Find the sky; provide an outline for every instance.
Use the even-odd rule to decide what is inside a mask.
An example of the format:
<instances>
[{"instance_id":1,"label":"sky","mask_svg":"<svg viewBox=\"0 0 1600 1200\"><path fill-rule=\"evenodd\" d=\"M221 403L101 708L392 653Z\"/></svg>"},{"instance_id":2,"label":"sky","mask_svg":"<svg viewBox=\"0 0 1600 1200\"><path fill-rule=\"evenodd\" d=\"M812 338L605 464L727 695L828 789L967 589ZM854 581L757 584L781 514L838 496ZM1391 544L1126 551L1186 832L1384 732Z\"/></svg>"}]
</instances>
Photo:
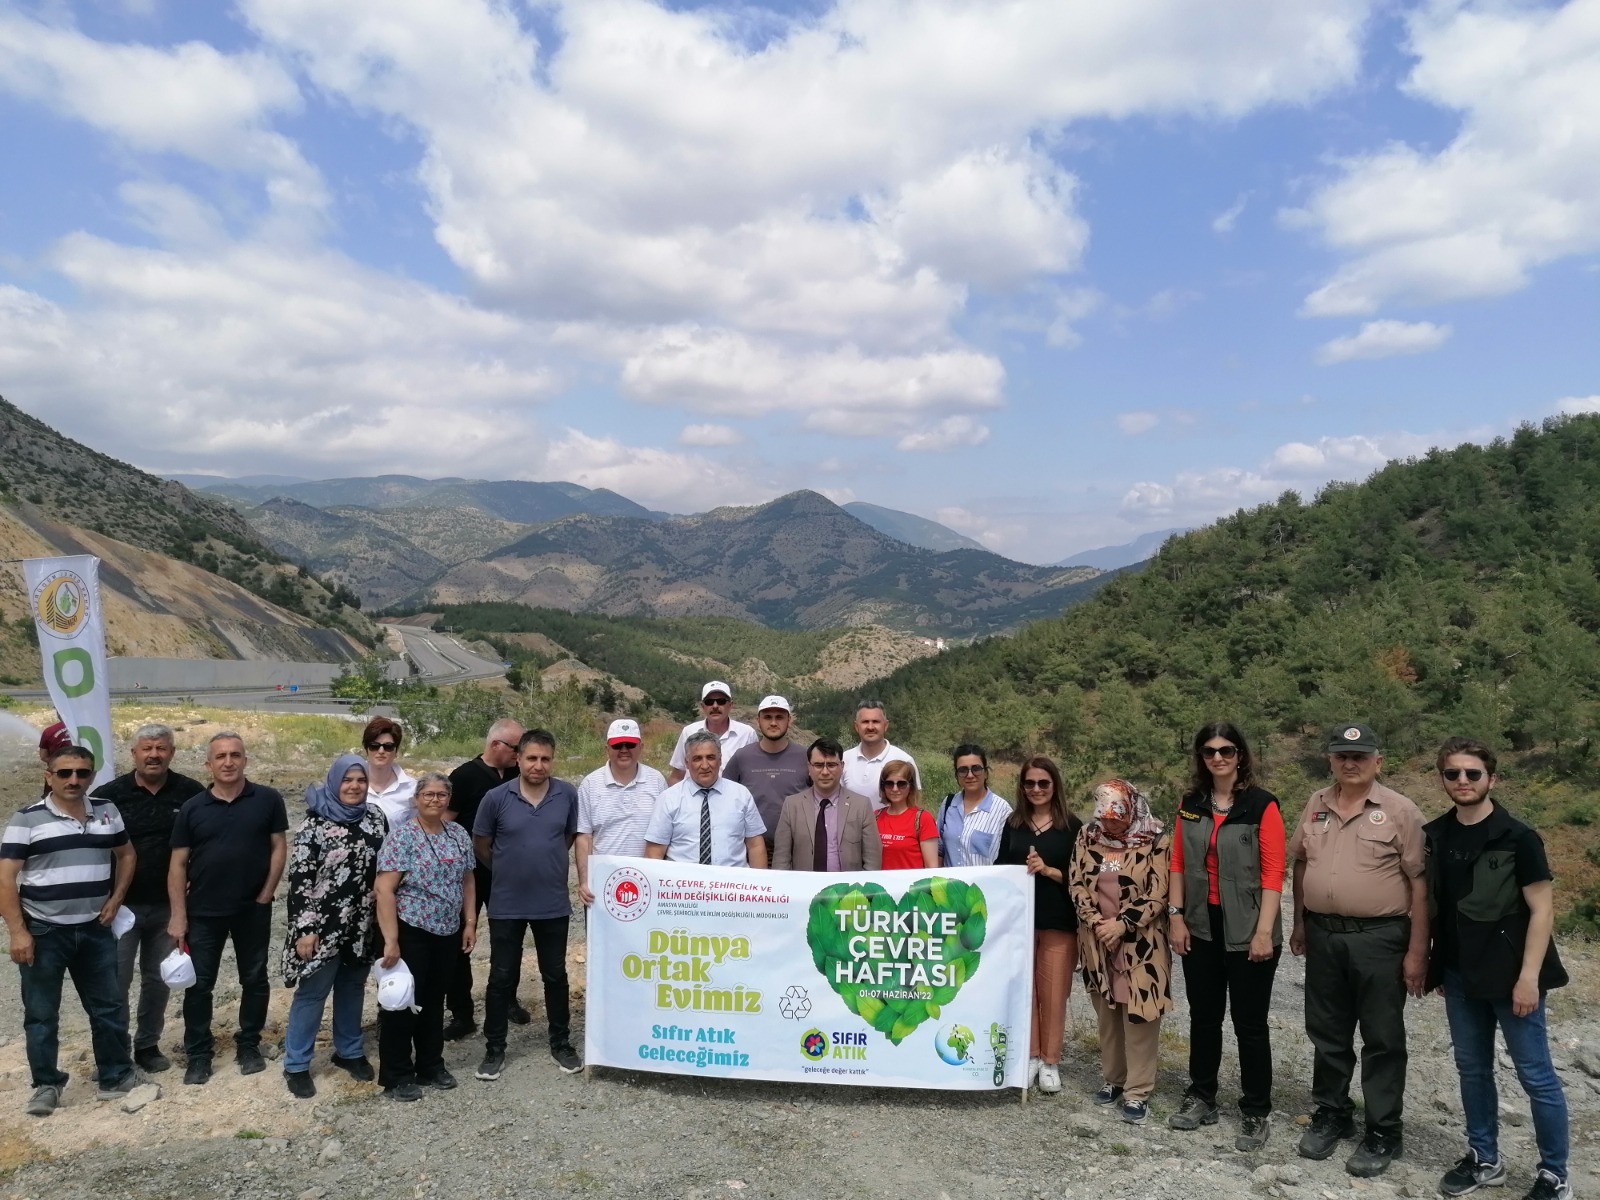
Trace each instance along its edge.
<instances>
[{"instance_id":1,"label":"sky","mask_svg":"<svg viewBox=\"0 0 1600 1200\"><path fill-rule=\"evenodd\" d=\"M1010 557L1041 563L1369 473L1389 459L1509 433L1520 423L1600 408L1600 1L1422 0L822 1L781 4L494 0L0 0L0 395L78 440L156 473L446 476L573 480L677 513L761 502L802 487L935 518Z\"/></svg>"}]
</instances>

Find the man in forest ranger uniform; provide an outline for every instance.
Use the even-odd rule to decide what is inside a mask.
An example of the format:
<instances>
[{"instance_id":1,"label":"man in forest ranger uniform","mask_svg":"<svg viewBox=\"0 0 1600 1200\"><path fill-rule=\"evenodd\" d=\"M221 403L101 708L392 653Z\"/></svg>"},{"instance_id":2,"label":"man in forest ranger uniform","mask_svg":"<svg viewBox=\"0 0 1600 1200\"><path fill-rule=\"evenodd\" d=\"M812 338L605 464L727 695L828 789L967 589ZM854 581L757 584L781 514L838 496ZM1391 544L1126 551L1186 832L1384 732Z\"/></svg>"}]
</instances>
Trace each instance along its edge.
<instances>
[{"instance_id":1,"label":"man in forest ranger uniform","mask_svg":"<svg viewBox=\"0 0 1600 1200\"><path fill-rule=\"evenodd\" d=\"M1456 736L1442 745L1436 762L1453 809L1425 825L1432 944L1427 987L1443 991L1458 1073L1469 1151L1440 1181L1440 1191L1451 1198L1506 1183L1507 1171L1498 1154L1498 1100L1495 1077L1495 1029L1499 1027L1522 1086L1529 1099L1540 1162L1527 1200L1569 1200L1573 1192L1567 1178L1569 1132L1566 1099L1549 1055L1545 995L1569 981L1552 943L1553 881L1540 835L1491 800L1497 762L1494 752L1481 742Z\"/></svg>"}]
</instances>

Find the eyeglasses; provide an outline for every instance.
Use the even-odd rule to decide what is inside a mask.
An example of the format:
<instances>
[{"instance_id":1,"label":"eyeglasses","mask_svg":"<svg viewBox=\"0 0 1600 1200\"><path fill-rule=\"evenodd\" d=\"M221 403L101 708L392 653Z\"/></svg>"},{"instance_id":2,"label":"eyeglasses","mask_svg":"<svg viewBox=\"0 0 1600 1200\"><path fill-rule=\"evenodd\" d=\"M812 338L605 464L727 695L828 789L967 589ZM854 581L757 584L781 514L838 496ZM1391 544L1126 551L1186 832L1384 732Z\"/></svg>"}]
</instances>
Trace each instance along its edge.
<instances>
[{"instance_id":1,"label":"eyeglasses","mask_svg":"<svg viewBox=\"0 0 1600 1200\"><path fill-rule=\"evenodd\" d=\"M95 773L94 768L63 768L53 770L52 774L59 780L80 779L91 779Z\"/></svg>"},{"instance_id":2,"label":"eyeglasses","mask_svg":"<svg viewBox=\"0 0 1600 1200\"><path fill-rule=\"evenodd\" d=\"M449 801L451 794L441 791L418 791L415 796L416 800L439 801Z\"/></svg>"},{"instance_id":3,"label":"eyeglasses","mask_svg":"<svg viewBox=\"0 0 1600 1200\"><path fill-rule=\"evenodd\" d=\"M492 744L499 745L515 752L518 748L517 744L500 739L492 739Z\"/></svg>"},{"instance_id":4,"label":"eyeglasses","mask_svg":"<svg viewBox=\"0 0 1600 1200\"><path fill-rule=\"evenodd\" d=\"M1049 790L1052 786L1052 781L1048 778L1043 779L1026 779L1022 781L1022 788L1029 790Z\"/></svg>"},{"instance_id":5,"label":"eyeglasses","mask_svg":"<svg viewBox=\"0 0 1600 1200\"><path fill-rule=\"evenodd\" d=\"M393 742L373 742L371 743L366 743L366 749L375 752L387 752L392 753L397 750L397 743Z\"/></svg>"},{"instance_id":6,"label":"eyeglasses","mask_svg":"<svg viewBox=\"0 0 1600 1200\"><path fill-rule=\"evenodd\" d=\"M730 703L729 699L725 697L706 697L701 702L702 706L707 707L720 706L724 706Z\"/></svg>"},{"instance_id":7,"label":"eyeglasses","mask_svg":"<svg viewBox=\"0 0 1600 1200\"><path fill-rule=\"evenodd\" d=\"M1483 769L1461 768L1443 768L1441 773L1445 780L1456 783L1463 775L1470 782L1478 782L1487 774Z\"/></svg>"},{"instance_id":8,"label":"eyeglasses","mask_svg":"<svg viewBox=\"0 0 1600 1200\"><path fill-rule=\"evenodd\" d=\"M1204 758L1234 759L1238 754L1238 747L1230 744L1218 747L1206 746L1202 748L1201 752Z\"/></svg>"},{"instance_id":9,"label":"eyeglasses","mask_svg":"<svg viewBox=\"0 0 1600 1200\"><path fill-rule=\"evenodd\" d=\"M903 790L911 788L911 781L906 779L892 779L890 780L882 780L880 784L881 788L885 790Z\"/></svg>"},{"instance_id":10,"label":"eyeglasses","mask_svg":"<svg viewBox=\"0 0 1600 1200\"><path fill-rule=\"evenodd\" d=\"M984 766L957 766L955 769L955 774L960 775L976 775L981 774L988 769Z\"/></svg>"}]
</instances>

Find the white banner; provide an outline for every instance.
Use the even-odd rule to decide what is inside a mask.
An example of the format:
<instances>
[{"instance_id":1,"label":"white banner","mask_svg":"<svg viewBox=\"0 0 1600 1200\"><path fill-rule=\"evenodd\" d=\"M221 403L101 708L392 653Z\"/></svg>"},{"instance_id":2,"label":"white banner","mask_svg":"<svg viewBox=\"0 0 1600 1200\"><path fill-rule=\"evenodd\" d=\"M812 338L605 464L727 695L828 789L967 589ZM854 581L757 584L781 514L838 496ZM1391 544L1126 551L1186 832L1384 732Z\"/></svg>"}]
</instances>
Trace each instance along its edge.
<instances>
[{"instance_id":1,"label":"white banner","mask_svg":"<svg viewBox=\"0 0 1600 1200\"><path fill-rule=\"evenodd\" d=\"M99 559L93 555L23 560L24 577L38 633L45 682L58 714L77 743L95 752L97 770L93 787L113 779L115 750L110 711L110 699L98 578Z\"/></svg>"},{"instance_id":2,"label":"white banner","mask_svg":"<svg viewBox=\"0 0 1600 1200\"><path fill-rule=\"evenodd\" d=\"M760 871L618 857L593 857L588 882L596 897L588 922L586 1060L594 1065L703 1076L967 1090L1025 1086L1031 1000L1034 884L1022 867L831 873Z\"/></svg>"}]
</instances>

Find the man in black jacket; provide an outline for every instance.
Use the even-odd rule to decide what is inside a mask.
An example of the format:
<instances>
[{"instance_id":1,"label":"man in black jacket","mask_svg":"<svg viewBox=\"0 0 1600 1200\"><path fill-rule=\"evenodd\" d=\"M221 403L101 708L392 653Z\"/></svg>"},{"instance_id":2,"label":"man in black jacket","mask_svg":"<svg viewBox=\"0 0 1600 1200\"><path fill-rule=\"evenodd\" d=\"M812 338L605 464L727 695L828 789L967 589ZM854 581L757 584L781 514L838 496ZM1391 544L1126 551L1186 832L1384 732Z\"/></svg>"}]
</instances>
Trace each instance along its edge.
<instances>
[{"instance_id":1,"label":"man in black jacket","mask_svg":"<svg viewBox=\"0 0 1600 1200\"><path fill-rule=\"evenodd\" d=\"M169 769L175 752L172 729L153 723L137 729L131 747L133 770L101 786L92 796L112 801L120 812L136 856L134 875L123 904L135 915L134 927L118 941L119 986L123 1004L123 1021L131 1036L132 1061L143 1071L156 1074L170 1069L171 1064L158 1045L163 1031L169 990L160 975L160 964L176 945L168 932L170 913L167 884L171 837L175 819L184 801L205 789L200 782ZM141 977L136 1026L129 1018L131 989L136 963Z\"/></svg>"},{"instance_id":2,"label":"man in black jacket","mask_svg":"<svg viewBox=\"0 0 1600 1200\"><path fill-rule=\"evenodd\" d=\"M1553 917L1552 877L1540 836L1491 800L1497 762L1494 752L1481 742L1456 736L1443 744L1436 760L1453 809L1425 825L1432 940L1428 987L1443 992L1458 1071L1469 1146L1467 1154L1439 1182L1442 1194L1453 1197L1505 1183L1507 1171L1498 1154L1498 1100L1495 1078L1495 1031L1498 1025L1530 1103L1540 1163L1526 1200L1570 1200L1573 1191L1567 1180L1568 1116L1564 1093L1551 1061L1546 1024L1545 992L1568 981L1551 940Z\"/></svg>"}]
</instances>

